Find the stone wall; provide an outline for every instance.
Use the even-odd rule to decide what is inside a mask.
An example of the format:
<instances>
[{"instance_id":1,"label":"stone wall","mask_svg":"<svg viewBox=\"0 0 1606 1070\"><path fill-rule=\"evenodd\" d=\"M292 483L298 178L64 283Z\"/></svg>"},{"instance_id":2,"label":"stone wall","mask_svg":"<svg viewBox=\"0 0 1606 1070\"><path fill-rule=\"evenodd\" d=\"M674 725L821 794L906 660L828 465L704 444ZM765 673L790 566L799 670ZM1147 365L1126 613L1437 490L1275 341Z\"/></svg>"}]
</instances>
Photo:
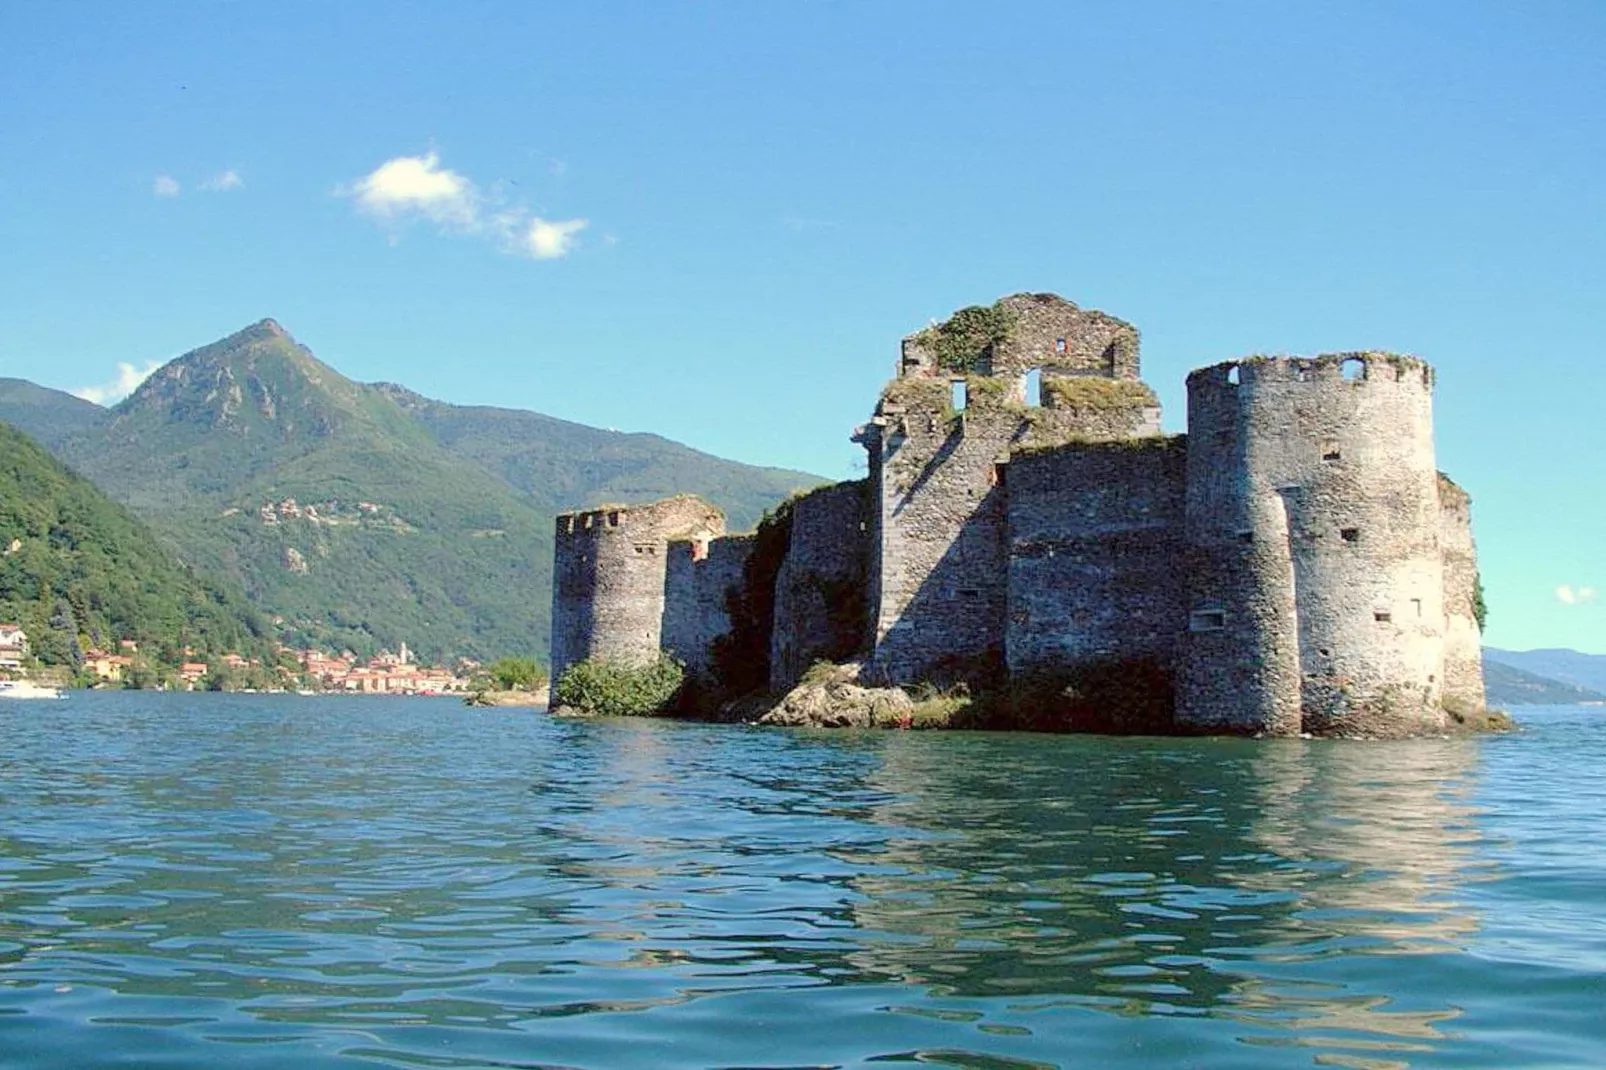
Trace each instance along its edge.
<instances>
[{"instance_id":1,"label":"stone wall","mask_svg":"<svg viewBox=\"0 0 1606 1070\"><path fill-rule=\"evenodd\" d=\"M1006 336L986 350L981 370L964 375L938 366L933 327L904 339L898 377L885 388L874 420L856 436L868 451L873 495L870 677L876 682L992 682L1004 668L1008 572L1006 495L1001 485L1012 454L1021 447L1129 439L1159 434L1160 409L1152 392L1138 380L1138 335L1130 324L1050 295L1014 295L996 303L1008 322ZM1025 379L1034 369L1042 375L1039 399L1025 397Z\"/></svg>"},{"instance_id":2,"label":"stone wall","mask_svg":"<svg viewBox=\"0 0 1606 1070\"><path fill-rule=\"evenodd\" d=\"M610 507L559 515L556 520L552 625L551 673L556 680L570 664L589 658L639 665L657 658L661 645L668 541L680 536L705 540L724 533L724 517L717 508L693 496L682 496L644 506Z\"/></svg>"},{"instance_id":3,"label":"stone wall","mask_svg":"<svg viewBox=\"0 0 1606 1070\"><path fill-rule=\"evenodd\" d=\"M1177 575L1182 553L1186 440L1176 437L1107 444L1090 444L1018 453L1007 469L1009 547L1007 661L1011 676L1057 675L1092 664L1144 659L1168 671L1173 667L1185 617L1184 594Z\"/></svg>"},{"instance_id":4,"label":"stone wall","mask_svg":"<svg viewBox=\"0 0 1606 1070\"><path fill-rule=\"evenodd\" d=\"M742 588L745 567L754 547L754 535L748 534L701 540L681 539L668 542L661 636L661 649L682 661L688 678L707 688L718 684L714 661L715 644L731 632L730 607L733 595Z\"/></svg>"},{"instance_id":5,"label":"stone wall","mask_svg":"<svg viewBox=\"0 0 1606 1070\"><path fill-rule=\"evenodd\" d=\"M1481 652L1481 637L1474 607L1478 582L1475 547L1472 535L1470 495L1441 472L1438 483L1442 525L1440 535L1444 569L1444 594L1445 622L1443 668L1443 692L1445 704L1471 710L1482 710L1486 704Z\"/></svg>"},{"instance_id":6,"label":"stone wall","mask_svg":"<svg viewBox=\"0 0 1606 1070\"><path fill-rule=\"evenodd\" d=\"M1440 510L1431 431L1431 370L1419 360L1359 352L1305 359L1259 359L1207 368L1189 375L1188 531L1191 591L1190 628L1182 672L1182 717L1197 727L1287 733L1298 729L1321 734L1396 735L1440 729L1444 622Z\"/></svg>"},{"instance_id":7,"label":"stone wall","mask_svg":"<svg viewBox=\"0 0 1606 1070\"><path fill-rule=\"evenodd\" d=\"M1086 310L1054 294L1017 294L1001 299L997 304L1005 311L1011 323L1007 338L995 346L988 371L995 376L1021 377L1034 368L1065 374L1089 374L1136 381L1139 377L1139 331L1129 323L1097 310Z\"/></svg>"},{"instance_id":8,"label":"stone wall","mask_svg":"<svg viewBox=\"0 0 1606 1070\"><path fill-rule=\"evenodd\" d=\"M788 549L776 578L770 664L770 687L778 691L791 687L816 660L845 662L860 652L868 642L865 614L868 555L870 546L869 487L864 479L821 488L792 501Z\"/></svg>"},{"instance_id":9,"label":"stone wall","mask_svg":"<svg viewBox=\"0 0 1606 1070\"><path fill-rule=\"evenodd\" d=\"M980 682L1002 670L1005 574L1004 507L996 475L1025 426L1021 416L1005 413L949 414L915 408L883 414L891 421L865 440L876 472L878 531L874 571L880 587L873 594L873 650L868 673L875 682L907 683L964 678Z\"/></svg>"}]
</instances>

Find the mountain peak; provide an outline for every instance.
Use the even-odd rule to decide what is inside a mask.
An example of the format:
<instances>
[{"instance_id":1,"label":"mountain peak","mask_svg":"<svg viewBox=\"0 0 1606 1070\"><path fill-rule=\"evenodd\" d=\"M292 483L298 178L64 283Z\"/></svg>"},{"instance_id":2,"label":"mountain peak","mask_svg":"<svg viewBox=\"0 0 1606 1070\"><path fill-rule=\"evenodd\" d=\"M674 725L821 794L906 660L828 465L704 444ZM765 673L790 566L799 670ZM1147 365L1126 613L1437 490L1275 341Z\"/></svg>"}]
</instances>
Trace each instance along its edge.
<instances>
[{"instance_id":1,"label":"mountain peak","mask_svg":"<svg viewBox=\"0 0 1606 1070\"><path fill-rule=\"evenodd\" d=\"M256 323L242 329L213 345L224 345L232 343L244 343L282 339L294 341L291 335L273 318L264 318Z\"/></svg>"}]
</instances>

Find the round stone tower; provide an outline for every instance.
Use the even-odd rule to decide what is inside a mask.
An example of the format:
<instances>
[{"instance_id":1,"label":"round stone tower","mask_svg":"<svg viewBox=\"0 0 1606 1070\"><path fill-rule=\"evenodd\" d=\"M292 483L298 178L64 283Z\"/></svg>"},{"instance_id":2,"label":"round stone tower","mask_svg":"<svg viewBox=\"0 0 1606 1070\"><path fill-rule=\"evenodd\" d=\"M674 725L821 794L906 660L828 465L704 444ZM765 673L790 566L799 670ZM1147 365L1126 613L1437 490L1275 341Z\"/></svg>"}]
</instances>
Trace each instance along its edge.
<instances>
[{"instance_id":1,"label":"round stone tower","mask_svg":"<svg viewBox=\"0 0 1606 1070\"><path fill-rule=\"evenodd\" d=\"M551 676L555 681L570 664L590 658L641 666L654 660L661 651L668 544L671 539L691 539L702 545L724 533L725 521L720 509L688 494L643 506L611 506L559 515L556 520L552 617Z\"/></svg>"},{"instance_id":2,"label":"round stone tower","mask_svg":"<svg viewBox=\"0 0 1606 1070\"><path fill-rule=\"evenodd\" d=\"M1197 730L1380 736L1415 734L1440 728L1446 622L1439 485L1432 438L1432 370L1414 358L1368 352L1299 358L1254 359L1202 368L1188 377L1189 433L1186 526L1190 583L1189 620L1179 674L1178 721Z\"/></svg>"}]
</instances>

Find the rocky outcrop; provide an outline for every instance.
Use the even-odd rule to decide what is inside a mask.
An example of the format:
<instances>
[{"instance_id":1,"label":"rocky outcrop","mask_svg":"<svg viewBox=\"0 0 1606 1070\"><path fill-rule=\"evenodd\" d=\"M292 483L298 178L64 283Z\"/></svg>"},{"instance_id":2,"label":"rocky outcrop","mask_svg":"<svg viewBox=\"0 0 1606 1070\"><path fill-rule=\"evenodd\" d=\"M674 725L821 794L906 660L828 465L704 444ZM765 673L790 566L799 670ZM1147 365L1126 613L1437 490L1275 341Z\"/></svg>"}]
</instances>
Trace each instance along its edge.
<instances>
[{"instance_id":1,"label":"rocky outcrop","mask_svg":"<svg viewBox=\"0 0 1606 1070\"><path fill-rule=\"evenodd\" d=\"M799 727L866 728L908 724L916 704L902 688L869 688L858 683L859 665L830 666L828 671L812 672L757 721L763 725Z\"/></svg>"}]
</instances>

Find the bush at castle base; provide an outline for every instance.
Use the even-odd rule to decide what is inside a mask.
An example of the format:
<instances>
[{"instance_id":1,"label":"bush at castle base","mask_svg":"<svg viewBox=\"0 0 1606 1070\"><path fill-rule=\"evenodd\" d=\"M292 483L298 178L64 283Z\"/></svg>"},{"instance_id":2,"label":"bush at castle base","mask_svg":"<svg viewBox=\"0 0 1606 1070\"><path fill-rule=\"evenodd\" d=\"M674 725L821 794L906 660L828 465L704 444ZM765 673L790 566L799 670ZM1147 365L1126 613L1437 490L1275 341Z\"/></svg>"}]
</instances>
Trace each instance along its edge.
<instances>
[{"instance_id":1,"label":"bush at castle base","mask_svg":"<svg viewBox=\"0 0 1606 1070\"><path fill-rule=\"evenodd\" d=\"M555 706L567 706L588 713L609 716L636 716L653 714L667 707L680 687L684 676L682 663L666 655L661 655L657 660L645 666L637 667L590 659L571 664L560 676L552 697Z\"/></svg>"}]
</instances>

